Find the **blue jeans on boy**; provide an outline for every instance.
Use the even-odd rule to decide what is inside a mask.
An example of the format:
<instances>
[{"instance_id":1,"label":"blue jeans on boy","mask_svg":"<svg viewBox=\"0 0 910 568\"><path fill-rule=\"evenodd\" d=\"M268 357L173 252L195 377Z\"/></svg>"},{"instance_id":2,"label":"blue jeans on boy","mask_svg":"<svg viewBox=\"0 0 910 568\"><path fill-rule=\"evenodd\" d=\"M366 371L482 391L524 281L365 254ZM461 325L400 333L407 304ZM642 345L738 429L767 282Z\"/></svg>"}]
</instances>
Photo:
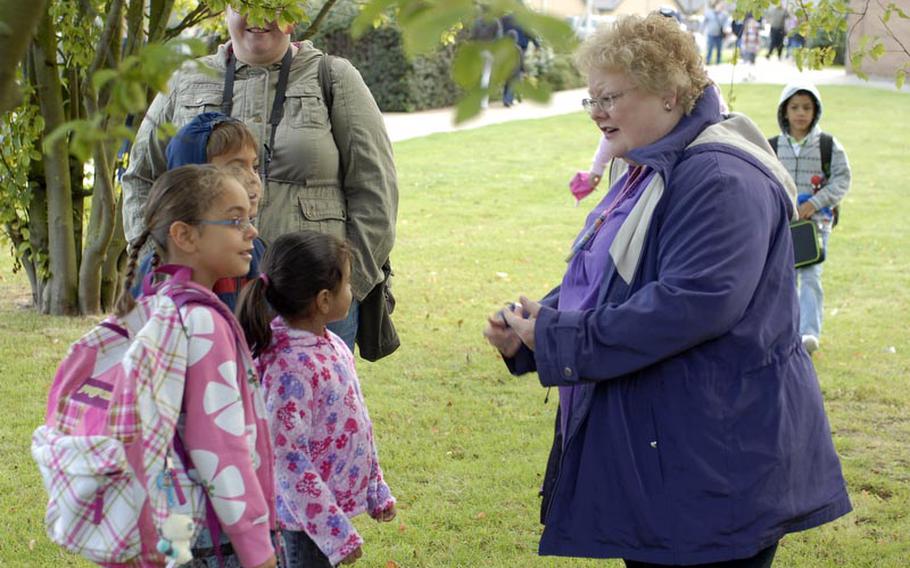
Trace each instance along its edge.
<instances>
[{"instance_id":1,"label":"blue jeans on boy","mask_svg":"<svg viewBox=\"0 0 910 568\"><path fill-rule=\"evenodd\" d=\"M349 348L353 351L358 328L359 316L359 302L353 299L351 306L345 319L330 323L326 327L341 338Z\"/></svg>"},{"instance_id":2,"label":"blue jeans on boy","mask_svg":"<svg viewBox=\"0 0 910 568\"><path fill-rule=\"evenodd\" d=\"M823 291L821 279L824 262L797 269L799 306L800 310L799 331L800 335L811 335L820 339L823 316ZM827 258L827 246L830 230L824 230L820 228L819 233L822 239L822 245Z\"/></svg>"},{"instance_id":3,"label":"blue jeans on boy","mask_svg":"<svg viewBox=\"0 0 910 568\"><path fill-rule=\"evenodd\" d=\"M709 35L707 38L707 52L705 60L706 65L710 64L712 54L716 49L716 64L720 64L722 47L724 36L722 35Z\"/></svg>"}]
</instances>

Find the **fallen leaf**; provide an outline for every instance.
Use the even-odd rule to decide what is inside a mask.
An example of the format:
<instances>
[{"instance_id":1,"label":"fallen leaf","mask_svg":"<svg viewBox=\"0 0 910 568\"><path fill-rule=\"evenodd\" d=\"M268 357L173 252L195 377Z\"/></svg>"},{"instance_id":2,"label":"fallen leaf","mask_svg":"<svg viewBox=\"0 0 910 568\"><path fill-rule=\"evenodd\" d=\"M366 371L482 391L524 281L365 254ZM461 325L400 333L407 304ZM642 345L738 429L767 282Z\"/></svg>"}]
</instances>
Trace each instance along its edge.
<instances>
[{"instance_id":1,"label":"fallen leaf","mask_svg":"<svg viewBox=\"0 0 910 568\"><path fill-rule=\"evenodd\" d=\"M389 560L388 562L387 560L385 567L388 568L399 568L399 566L395 561L391 560Z\"/></svg>"},{"instance_id":2,"label":"fallen leaf","mask_svg":"<svg viewBox=\"0 0 910 568\"><path fill-rule=\"evenodd\" d=\"M481 520L485 518L486 517L486 513L484 512L480 512L474 517L478 520Z\"/></svg>"}]
</instances>

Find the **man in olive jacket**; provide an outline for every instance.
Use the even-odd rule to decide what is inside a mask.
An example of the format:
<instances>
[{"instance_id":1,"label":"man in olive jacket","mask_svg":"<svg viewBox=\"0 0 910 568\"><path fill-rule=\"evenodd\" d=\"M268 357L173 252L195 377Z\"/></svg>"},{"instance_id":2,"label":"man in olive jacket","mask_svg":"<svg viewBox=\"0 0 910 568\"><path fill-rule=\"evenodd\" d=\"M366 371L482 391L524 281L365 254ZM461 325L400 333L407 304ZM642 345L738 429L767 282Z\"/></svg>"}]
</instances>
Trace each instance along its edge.
<instances>
[{"instance_id":1,"label":"man in olive jacket","mask_svg":"<svg viewBox=\"0 0 910 568\"><path fill-rule=\"evenodd\" d=\"M379 108L357 70L347 60L331 57L331 109L327 108L320 85L319 64L323 54L308 42L290 43L290 27L281 30L275 22L253 27L243 15L228 8L226 16L231 39L214 53L184 66L169 81L169 92L157 95L143 120L132 149L129 166L123 178L124 195L123 220L127 239L131 241L142 232L142 211L154 179L166 171L165 150L168 140L158 135L159 126L170 122L179 128L202 112L223 111L243 121L259 137L264 191L256 228L266 243L285 233L308 228L349 240L353 250L351 282L354 300L347 319L330 326L352 347L357 330L359 302L385 277L381 266L387 261L394 243L398 200L397 181L391 146ZM287 73L282 116L276 121L272 112L283 65ZM227 86L231 66L234 70L233 85ZM233 92L229 102L223 95Z\"/></svg>"}]
</instances>

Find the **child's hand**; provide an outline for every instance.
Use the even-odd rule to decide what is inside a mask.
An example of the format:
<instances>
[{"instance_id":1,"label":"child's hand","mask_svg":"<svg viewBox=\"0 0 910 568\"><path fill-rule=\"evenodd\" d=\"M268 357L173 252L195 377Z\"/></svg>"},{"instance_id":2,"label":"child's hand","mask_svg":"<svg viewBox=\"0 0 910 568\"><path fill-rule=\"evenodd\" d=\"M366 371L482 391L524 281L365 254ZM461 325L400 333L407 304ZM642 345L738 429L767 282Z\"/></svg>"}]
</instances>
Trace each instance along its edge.
<instances>
[{"instance_id":1,"label":"child's hand","mask_svg":"<svg viewBox=\"0 0 910 568\"><path fill-rule=\"evenodd\" d=\"M589 183L592 190L596 188L599 184L603 176L593 173L589 173Z\"/></svg>"},{"instance_id":2,"label":"child's hand","mask_svg":"<svg viewBox=\"0 0 910 568\"><path fill-rule=\"evenodd\" d=\"M277 564L277 561L275 556L273 555L265 562L256 567L257 568L276 568Z\"/></svg>"},{"instance_id":3,"label":"child's hand","mask_svg":"<svg viewBox=\"0 0 910 568\"><path fill-rule=\"evenodd\" d=\"M393 504L387 508L379 513L375 518L379 522L389 522L393 520L396 516L397 512L395 504Z\"/></svg>"},{"instance_id":4,"label":"child's hand","mask_svg":"<svg viewBox=\"0 0 910 568\"><path fill-rule=\"evenodd\" d=\"M363 552L362 551L362 547L358 546L356 549L341 561L341 564L345 564L347 565L355 563L362 556Z\"/></svg>"},{"instance_id":5,"label":"child's hand","mask_svg":"<svg viewBox=\"0 0 910 568\"><path fill-rule=\"evenodd\" d=\"M816 207L809 201L807 201L799 205L798 212L800 219L809 219L816 211Z\"/></svg>"}]
</instances>

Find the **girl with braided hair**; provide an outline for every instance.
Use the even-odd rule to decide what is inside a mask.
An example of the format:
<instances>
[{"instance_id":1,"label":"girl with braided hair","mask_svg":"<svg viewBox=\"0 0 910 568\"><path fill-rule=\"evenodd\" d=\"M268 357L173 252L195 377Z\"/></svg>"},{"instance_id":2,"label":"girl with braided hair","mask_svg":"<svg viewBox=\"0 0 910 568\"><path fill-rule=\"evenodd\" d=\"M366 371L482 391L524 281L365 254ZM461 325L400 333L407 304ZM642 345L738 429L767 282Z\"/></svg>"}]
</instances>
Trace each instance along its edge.
<instances>
[{"instance_id":1,"label":"girl with braided hair","mask_svg":"<svg viewBox=\"0 0 910 568\"><path fill-rule=\"evenodd\" d=\"M213 566L270 568L277 565L271 532L275 525L273 464L268 422L251 357L238 322L211 291L217 280L247 275L257 232L250 220L250 200L246 191L231 173L211 165L187 165L165 172L153 185L144 214L144 229L132 243L125 286L116 306L117 315L124 318L137 304L130 292L139 253L150 239L155 247L153 278L168 278L166 285L192 288L204 301L185 303L178 313L155 315L170 332L187 334L186 379L175 447L181 442L196 472L194 479L203 484L214 515L192 546L193 559L187 566L198 568ZM174 356L156 345L144 345L151 355L145 360L153 373L155 365L169 365ZM144 306L153 303L157 295L144 295L138 302ZM140 524L152 522L151 515L143 515Z\"/></svg>"}]
</instances>

